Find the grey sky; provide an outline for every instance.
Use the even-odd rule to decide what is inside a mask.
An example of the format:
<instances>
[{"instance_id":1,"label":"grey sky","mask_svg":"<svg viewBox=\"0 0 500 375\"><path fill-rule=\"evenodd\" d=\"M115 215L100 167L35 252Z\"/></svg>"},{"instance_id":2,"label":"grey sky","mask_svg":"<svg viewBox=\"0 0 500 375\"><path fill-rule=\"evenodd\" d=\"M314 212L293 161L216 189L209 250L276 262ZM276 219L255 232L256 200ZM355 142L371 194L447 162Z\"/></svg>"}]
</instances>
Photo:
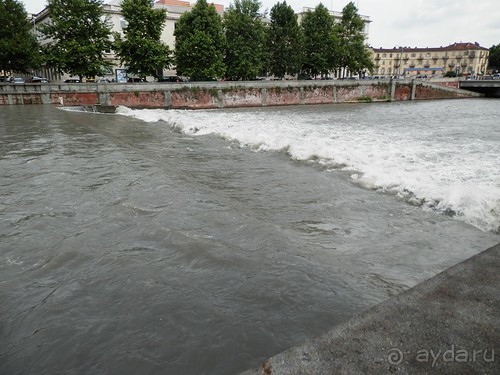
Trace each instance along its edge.
<instances>
[{"instance_id":1,"label":"grey sky","mask_svg":"<svg viewBox=\"0 0 500 375\"><path fill-rule=\"evenodd\" d=\"M369 44L374 47L392 48L396 46L427 47L434 47L443 46L456 42L476 42L487 48L500 43L500 3L496 0L360 0L354 2L358 7L360 14L369 16L372 20L369 36ZM44 8L47 0L22 0L28 12L36 13ZM294 10L299 11L305 6L314 7L319 4L319 0L287 0ZM327 0L322 3L332 10L340 11L349 1ZM278 0L261 0L264 8L270 9ZM234 0L214 0L214 2L228 6Z\"/></svg>"}]
</instances>

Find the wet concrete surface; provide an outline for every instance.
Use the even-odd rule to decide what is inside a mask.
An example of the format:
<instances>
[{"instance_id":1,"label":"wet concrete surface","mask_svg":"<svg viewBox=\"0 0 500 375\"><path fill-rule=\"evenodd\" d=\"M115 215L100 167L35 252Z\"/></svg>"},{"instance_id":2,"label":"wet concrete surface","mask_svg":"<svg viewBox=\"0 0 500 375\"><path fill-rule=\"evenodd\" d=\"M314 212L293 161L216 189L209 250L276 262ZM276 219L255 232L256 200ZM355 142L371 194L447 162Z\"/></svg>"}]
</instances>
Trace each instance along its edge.
<instances>
[{"instance_id":1,"label":"wet concrete surface","mask_svg":"<svg viewBox=\"0 0 500 375\"><path fill-rule=\"evenodd\" d=\"M257 369L246 371L243 375L272 374L455 374L500 374L500 244L497 244L399 295L389 299L346 322L335 327L325 334L270 358Z\"/></svg>"}]
</instances>

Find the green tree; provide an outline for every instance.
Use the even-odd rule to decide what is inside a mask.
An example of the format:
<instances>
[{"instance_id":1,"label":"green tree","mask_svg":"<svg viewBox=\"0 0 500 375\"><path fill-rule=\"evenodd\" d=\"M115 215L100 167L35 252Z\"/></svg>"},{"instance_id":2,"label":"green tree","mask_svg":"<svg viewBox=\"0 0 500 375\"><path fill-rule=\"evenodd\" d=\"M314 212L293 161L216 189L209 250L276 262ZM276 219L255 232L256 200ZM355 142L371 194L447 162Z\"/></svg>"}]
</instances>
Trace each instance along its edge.
<instances>
[{"instance_id":1,"label":"green tree","mask_svg":"<svg viewBox=\"0 0 500 375\"><path fill-rule=\"evenodd\" d=\"M499 70L500 70L500 44L498 44L492 46L489 51L489 57L488 64L490 69Z\"/></svg>"},{"instance_id":2,"label":"green tree","mask_svg":"<svg viewBox=\"0 0 500 375\"><path fill-rule=\"evenodd\" d=\"M225 72L224 56L225 52L226 41L223 30L222 20L213 5L208 5L206 0L198 0L192 10L183 14L178 21L174 34L176 38L175 57L177 68L177 74L188 76L193 80L204 80L223 77Z\"/></svg>"},{"instance_id":3,"label":"green tree","mask_svg":"<svg viewBox=\"0 0 500 375\"><path fill-rule=\"evenodd\" d=\"M320 74L324 76L330 71L335 69L337 65L337 47L338 43L337 39L337 35L334 31L334 21L328 10L321 2L312 12L308 11L305 15L301 24L304 36L304 59L302 69L304 73L314 76Z\"/></svg>"},{"instance_id":4,"label":"green tree","mask_svg":"<svg viewBox=\"0 0 500 375\"><path fill-rule=\"evenodd\" d=\"M48 65L56 69L61 73L67 73L74 76L84 77L93 77L104 74L105 69L111 64L104 58L104 51L110 50L112 44L110 37L111 33L108 21L104 16L102 8L103 0L48 0L48 5L51 22L41 26L41 31L49 42L46 46L45 51Z\"/></svg>"},{"instance_id":5,"label":"green tree","mask_svg":"<svg viewBox=\"0 0 500 375\"><path fill-rule=\"evenodd\" d=\"M293 75L298 73L302 64L303 50L303 35L297 21L297 17L291 7L284 0L283 4L279 2L272 7L270 15L271 23L268 33L268 47L269 69L272 74L278 78L282 78L287 74Z\"/></svg>"},{"instance_id":6,"label":"green tree","mask_svg":"<svg viewBox=\"0 0 500 375\"><path fill-rule=\"evenodd\" d=\"M143 78L149 75L161 75L163 68L169 68L171 61L171 53L168 46L160 40L163 26L166 20L167 14L165 9L153 9L153 0L123 0L121 5L122 13L127 25L124 29L124 39L117 33L114 34L115 42L115 50L122 64L128 67L128 71Z\"/></svg>"},{"instance_id":7,"label":"green tree","mask_svg":"<svg viewBox=\"0 0 500 375\"><path fill-rule=\"evenodd\" d=\"M40 63L39 45L34 35L30 32L31 24L28 19L27 13L23 5L18 0L0 0L0 69L4 72L15 72L24 73L28 72L30 68L36 68Z\"/></svg>"},{"instance_id":8,"label":"green tree","mask_svg":"<svg viewBox=\"0 0 500 375\"><path fill-rule=\"evenodd\" d=\"M374 66L370 57L370 53L365 43L364 22L358 13L358 10L352 1L343 8L341 22L336 26L339 37L340 45L340 51L339 68L346 68L352 73L358 73L365 69L373 71Z\"/></svg>"},{"instance_id":9,"label":"green tree","mask_svg":"<svg viewBox=\"0 0 500 375\"><path fill-rule=\"evenodd\" d=\"M261 16L258 12L262 4L257 0L235 0L234 5L232 3L224 15L224 26L227 43L226 50L225 63L227 68L226 73L226 77L233 80L254 78L262 73L264 64L265 35L265 28L261 20Z\"/></svg>"}]
</instances>

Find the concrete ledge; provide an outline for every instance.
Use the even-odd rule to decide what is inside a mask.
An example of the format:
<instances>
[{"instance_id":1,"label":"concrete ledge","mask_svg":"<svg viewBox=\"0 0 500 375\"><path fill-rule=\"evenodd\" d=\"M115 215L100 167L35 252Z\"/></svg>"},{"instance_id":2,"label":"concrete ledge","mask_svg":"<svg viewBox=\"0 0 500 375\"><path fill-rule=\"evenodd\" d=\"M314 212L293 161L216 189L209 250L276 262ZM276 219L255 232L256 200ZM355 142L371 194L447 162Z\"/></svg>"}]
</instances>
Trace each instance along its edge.
<instances>
[{"instance_id":1,"label":"concrete ledge","mask_svg":"<svg viewBox=\"0 0 500 375\"><path fill-rule=\"evenodd\" d=\"M344 323L337 326L322 336L307 341L269 359L259 368L245 372L244 375L271 374L427 374L433 373L446 374L500 374L500 244L487 250L384 302Z\"/></svg>"}]
</instances>

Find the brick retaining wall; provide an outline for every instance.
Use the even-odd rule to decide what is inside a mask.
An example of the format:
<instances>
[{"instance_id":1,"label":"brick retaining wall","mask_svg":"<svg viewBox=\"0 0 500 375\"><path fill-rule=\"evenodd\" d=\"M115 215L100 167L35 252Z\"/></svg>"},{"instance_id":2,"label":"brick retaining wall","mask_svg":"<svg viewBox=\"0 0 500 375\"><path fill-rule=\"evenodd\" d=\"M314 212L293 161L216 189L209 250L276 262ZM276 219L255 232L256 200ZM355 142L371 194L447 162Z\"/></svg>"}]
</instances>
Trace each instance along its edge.
<instances>
[{"instance_id":1,"label":"brick retaining wall","mask_svg":"<svg viewBox=\"0 0 500 375\"><path fill-rule=\"evenodd\" d=\"M480 97L480 94L455 88L456 80L441 80L434 82L396 80L364 81L344 80L335 81L273 81L227 82L170 83L104 84L81 83L77 84L30 84L20 85L0 84L0 105L53 104L62 104L66 106L95 105L116 107L121 105L138 108L182 108L197 109L315 104L379 101L393 101L427 99L442 99L472 97Z\"/></svg>"}]
</instances>

